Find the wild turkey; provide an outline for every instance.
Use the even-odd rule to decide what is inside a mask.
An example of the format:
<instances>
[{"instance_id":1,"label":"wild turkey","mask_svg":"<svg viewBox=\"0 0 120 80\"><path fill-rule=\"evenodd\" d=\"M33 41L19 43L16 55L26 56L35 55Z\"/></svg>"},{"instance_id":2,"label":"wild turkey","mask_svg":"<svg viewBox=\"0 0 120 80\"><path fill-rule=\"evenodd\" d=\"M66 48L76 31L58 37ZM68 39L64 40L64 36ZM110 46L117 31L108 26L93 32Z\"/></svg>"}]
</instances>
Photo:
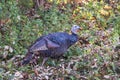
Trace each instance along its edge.
<instances>
[{"instance_id":1,"label":"wild turkey","mask_svg":"<svg viewBox=\"0 0 120 80\"><path fill-rule=\"evenodd\" d=\"M26 55L24 59L21 64L24 65L29 63L35 55L42 57L43 57L43 60L42 65L44 64L46 60L50 57L50 58L54 58L56 59L60 57L66 52L69 47L78 41L78 38L77 31L82 28L78 27L80 26L74 25L73 26L71 29L72 34L69 34L65 32L61 32L51 33L47 35L43 36L42 36L35 41L35 43L34 43L30 46Z\"/></svg>"}]
</instances>

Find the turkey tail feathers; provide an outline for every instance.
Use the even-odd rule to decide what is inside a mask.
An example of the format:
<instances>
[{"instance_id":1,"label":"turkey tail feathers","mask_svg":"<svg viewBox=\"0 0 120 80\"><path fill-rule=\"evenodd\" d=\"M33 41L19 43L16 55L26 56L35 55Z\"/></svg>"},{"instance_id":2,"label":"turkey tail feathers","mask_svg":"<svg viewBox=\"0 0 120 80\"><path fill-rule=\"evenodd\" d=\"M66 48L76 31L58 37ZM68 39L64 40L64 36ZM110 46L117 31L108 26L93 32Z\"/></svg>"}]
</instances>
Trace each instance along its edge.
<instances>
[{"instance_id":1,"label":"turkey tail feathers","mask_svg":"<svg viewBox=\"0 0 120 80\"><path fill-rule=\"evenodd\" d=\"M32 61L33 53L32 52L28 52L26 55L26 56L22 62L21 61L21 65L25 65L29 63L30 61L31 59Z\"/></svg>"}]
</instances>

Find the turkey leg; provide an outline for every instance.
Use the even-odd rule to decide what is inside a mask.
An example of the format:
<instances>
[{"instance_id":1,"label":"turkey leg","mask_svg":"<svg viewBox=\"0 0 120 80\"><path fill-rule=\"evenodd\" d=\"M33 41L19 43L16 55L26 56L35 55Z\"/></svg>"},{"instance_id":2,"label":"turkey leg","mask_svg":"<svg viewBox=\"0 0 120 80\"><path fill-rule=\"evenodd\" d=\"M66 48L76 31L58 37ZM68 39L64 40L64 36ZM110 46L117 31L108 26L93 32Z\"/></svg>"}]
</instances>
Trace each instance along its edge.
<instances>
[{"instance_id":1,"label":"turkey leg","mask_svg":"<svg viewBox=\"0 0 120 80\"><path fill-rule=\"evenodd\" d=\"M43 60L41 66L42 68L44 64L48 58L49 57L47 57L43 58ZM37 71L35 67L34 72L36 76L39 76L38 69Z\"/></svg>"},{"instance_id":2,"label":"turkey leg","mask_svg":"<svg viewBox=\"0 0 120 80\"><path fill-rule=\"evenodd\" d=\"M42 65L41 66L45 65L44 64L48 59L48 57L44 57L46 58L43 58Z\"/></svg>"}]
</instances>

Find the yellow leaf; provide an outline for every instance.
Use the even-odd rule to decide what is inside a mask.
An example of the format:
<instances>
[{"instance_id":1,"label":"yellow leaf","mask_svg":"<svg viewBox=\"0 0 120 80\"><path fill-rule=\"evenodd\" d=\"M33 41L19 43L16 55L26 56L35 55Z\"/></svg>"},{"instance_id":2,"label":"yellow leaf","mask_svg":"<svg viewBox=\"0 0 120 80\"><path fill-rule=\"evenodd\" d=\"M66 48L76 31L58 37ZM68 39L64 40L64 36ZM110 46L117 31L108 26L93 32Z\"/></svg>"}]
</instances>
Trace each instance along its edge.
<instances>
[{"instance_id":1,"label":"yellow leaf","mask_svg":"<svg viewBox=\"0 0 120 80\"><path fill-rule=\"evenodd\" d=\"M104 8L106 10L111 10L113 8L111 6L107 5L105 5Z\"/></svg>"},{"instance_id":2,"label":"yellow leaf","mask_svg":"<svg viewBox=\"0 0 120 80\"><path fill-rule=\"evenodd\" d=\"M100 10L100 14L104 16L109 16L111 14L109 12L104 10Z\"/></svg>"}]
</instances>

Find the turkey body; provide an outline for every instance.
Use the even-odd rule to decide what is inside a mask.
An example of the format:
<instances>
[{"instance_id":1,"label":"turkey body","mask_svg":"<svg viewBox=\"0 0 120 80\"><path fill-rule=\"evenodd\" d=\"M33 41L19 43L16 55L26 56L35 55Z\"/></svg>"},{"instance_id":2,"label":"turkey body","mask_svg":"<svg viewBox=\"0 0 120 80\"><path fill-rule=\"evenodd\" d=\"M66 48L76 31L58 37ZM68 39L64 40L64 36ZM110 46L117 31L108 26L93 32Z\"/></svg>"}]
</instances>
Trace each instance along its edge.
<instances>
[{"instance_id":1,"label":"turkey body","mask_svg":"<svg viewBox=\"0 0 120 80\"><path fill-rule=\"evenodd\" d=\"M78 41L78 37L77 34L72 33L71 35L65 32L55 32L57 33L53 33L43 36L42 36L39 38L29 47L28 52L25 57L22 63L22 65L29 63L33 56L36 55L44 58L48 58L48 57L57 59L58 58L62 56L66 51L67 53L67 49L72 45Z\"/></svg>"}]
</instances>

